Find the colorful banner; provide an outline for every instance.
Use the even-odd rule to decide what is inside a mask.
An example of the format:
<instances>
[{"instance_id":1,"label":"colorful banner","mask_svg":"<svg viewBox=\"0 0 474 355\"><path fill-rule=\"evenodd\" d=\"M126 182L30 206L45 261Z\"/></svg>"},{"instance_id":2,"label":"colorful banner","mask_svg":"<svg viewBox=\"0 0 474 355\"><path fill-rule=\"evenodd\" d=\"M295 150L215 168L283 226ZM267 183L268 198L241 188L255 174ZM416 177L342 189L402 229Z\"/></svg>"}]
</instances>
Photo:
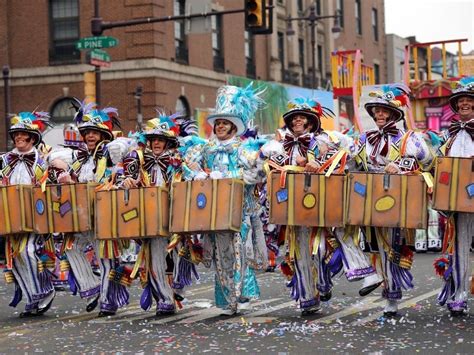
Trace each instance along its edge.
<instances>
[{"instance_id":1,"label":"colorful banner","mask_svg":"<svg viewBox=\"0 0 474 355\"><path fill-rule=\"evenodd\" d=\"M292 86L283 85L271 82L250 79L242 77L230 76L227 83L234 86L244 87L252 82L255 89L259 91L264 91L263 96L266 103L265 107L258 111L254 119L253 124L258 127L259 134L271 134L284 125L282 116L287 110L287 104L289 100L299 97L315 98L323 106L333 110L333 103L332 92L327 91L315 90ZM207 122L207 117L213 108L196 108L194 117L197 121L199 128L199 135L203 137L209 137L212 133L212 128ZM330 130L334 129L334 121L327 119L322 119L322 128Z\"/></svg>"}]
</instances>

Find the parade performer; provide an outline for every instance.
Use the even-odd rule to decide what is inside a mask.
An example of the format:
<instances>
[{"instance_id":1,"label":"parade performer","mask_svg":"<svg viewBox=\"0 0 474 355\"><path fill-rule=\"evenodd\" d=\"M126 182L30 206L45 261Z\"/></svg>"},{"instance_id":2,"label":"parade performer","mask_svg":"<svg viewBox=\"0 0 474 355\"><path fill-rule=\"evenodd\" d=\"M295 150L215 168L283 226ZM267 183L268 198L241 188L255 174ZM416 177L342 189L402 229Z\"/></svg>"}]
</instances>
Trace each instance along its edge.
<instances>
[{"instance_id":1,"label":"parade performer","mask_svg":"<svg viewBox=\"0 0 474 355\"><path fill-rule=\"evenodd\" d=\"M45 241L45 236L32 233L12 235L7 236L6 245L6 254L7 260L5 272L6 281L15 283L15 295L9 306L16 307L24 295L26 302L25 311L20 313L20 317L29 317L43 314L51 307L55 294L49 271L46 266L46 259L42 257L45 253L47 244L51 244L50 257L54 264L54 247L51 240ZM31 185L39 184L45 173L46 166L37 147L41 141L42 133L49 119L48 112L22 112L12 118L9 132L15 147L12 151L2 156L2 185L14 185L18 184Z\"/></svg>"},{"instance_id":2,"label":"parade performer","mask_svg":"<svg viewBox=\"0 0 474 355\"><path fill-rule=\"evenodd\" d=\"M203 263L208 266L214 264L216 273L215 280L215 292L216 306L222 308L225 315L232 315L240 310L247 309L250 304L250 300L258 297L260 293L255 274L254 267L266 267L267 257L265 244L263 238L263 233L255 230L251 220L258 217L255 213L257 200L254 194L255 184L264 178L264 174L257 171L257 162L259 145L251 139L243 141L239 138L245 132L247 123L263 103L259 93L254 92L251 84L245 88L227 85L218 89L215 112L208 117L208 121L213 127L214 137L204 144L197 144L187 149L184 159L183 171L186 179L210 179L232 178L243 179L245 184L242 223L240 232L215 233L205 234L202 239L203 255ZM246 256L250 256L251 249L251 262Z\"/></svg>"},{"instance_id":3,"label":"parade performer","mask_svg":"<svg viewBox=\"0 0 474 355\"><path fill-rule=\"evenodd\" d=\"M446 304L452 315L456 316L464 314L467 308L469 285L469 251L471 240L474 234L474 210L473 213L454 213L448 216L443 252L448 254L448 258L438 259L435 264L437 270L444 280L444 286L437 298L440 305ZM452 121L446 136L446 142L441 149L444 156L455 157L474 158L474 76L461 79L458 86L449 97L449 103L452 110L459 116ZM470 184L471 189L468 193L472 199L474 193Z\"/></svg>"},{"instance_id":4,"label":"parade performer","mask_svg":"<svg viewBox=\"0 0 474 355\"><path fill-rule=\"evenodd\" d=\"M383 172L394 174L419 173L423 170L430 170L433 159L433 152L429 147L426 139L422 134L411 131L406 132L396 126L397 122L404 120L404 113L402 107L407 106L409 102L409 88L402 84L384 85L380 91L370 93L371 100L365 104L365 108L378 128L362 133L359 139L359 146L357 158L360 170L371 172ZM396 228L367 228L366 238L369 243L376 239L384 281L383 297L388 299L383 313L387 316L396 316L398 309L398 302L402 297L402 289L408 289L413 288L412 277L410 270L412 262L413 253L405 243L408 236L407 231Z\"/></svg>"},{"instance_id":5,"label":"parade performer","mask_svg":"<svg viewBox=\"0 0 474 355\"><path fill-rule=\"evenodd\" d=\"M120 265L119 259L121 246L119 241L95 241L95 251L99 258L100 270L100 280L94 273L90 262L87 258L84 251L89 244L93 242L93 232L75 233L66 237L64 243L64 247L70 267L69 274L69 284L73 293L79 292L80 297L87 300L86 311L91 312L96 308L100 300L100 316L114 315L118 308L128 303L129 297L125 286L131 282L130 278ZM113 108L96 109L96 105L92 103L79 103L74 120L84 141L86 147L81 147L73 152L72 163L69 170L58 177L61 183L77 182L82 183L104 183L110 178L112 164L107 149L107 143L113 140L112 128L114 124L119 125L117 109ZM56 160L52 161L51 165L61 168L65 167Z\"/></svg>"},{"instance_id":6,"label":"parade performer","mask_svg":"<svg viewBox=\"0 0 474 355\"><path fill-rule=\"evenodd\" d=\"M149 149L140 149L132 150L125 158L123 162L123 175L120 185L124 188L147 186L155 186L170 187L174 177L179 178L180 172L181 159L176 148L179 144L180 127L176 123L176 119L179 115L167 116L161 113L158 118L151 119L146 124L143 136L149 143ZM173 271L174 262L179 265L188 261L180 260L178 255L169 254L167 248L169 239L164 237L155 238L141 240L138 258L132 277L141 269L140 276L144 289L141 299L141 307L145 310L150 309L154 298L157 303L156 315L166 315L175 313L175 293L171 286L181 289L186 285L180 283L180 276L175 275L176 282L170 283L167 274ZM197 275L194 265L189 264L187 270Z\"/></svg>"}]
</instances>

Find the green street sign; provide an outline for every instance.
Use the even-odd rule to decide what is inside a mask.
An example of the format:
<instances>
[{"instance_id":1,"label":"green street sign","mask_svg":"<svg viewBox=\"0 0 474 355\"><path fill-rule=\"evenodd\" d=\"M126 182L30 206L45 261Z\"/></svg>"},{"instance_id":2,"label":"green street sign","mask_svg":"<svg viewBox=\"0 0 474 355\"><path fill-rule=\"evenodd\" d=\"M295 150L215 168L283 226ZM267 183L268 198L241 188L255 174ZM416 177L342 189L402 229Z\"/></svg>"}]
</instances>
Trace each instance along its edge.
<instances>
[{"instance_id":1,"label":"green street sign","mask_svg":"<svg viewBox=\"0 0 474 355\"><path fill-rule=\"evenodd\" d=\"M80 50L86 50L104 48L108 48L117 46L119 42L116 38L108 36L99 36L97 37L88 37L80 39L76 44L76 48Z\"/></svg>"},{"instance_id":2,"label":"green street sign","mask_svg":"<svg viewBox=\"0 0 474 355\"><path fill-rule=\"evenodd\" d=\"M111 61L111 57L110 56L106 51L98 49L93 49L90 53L90 58L96 60L104 62L109 62Z\"/></svg>"}]
</instances>

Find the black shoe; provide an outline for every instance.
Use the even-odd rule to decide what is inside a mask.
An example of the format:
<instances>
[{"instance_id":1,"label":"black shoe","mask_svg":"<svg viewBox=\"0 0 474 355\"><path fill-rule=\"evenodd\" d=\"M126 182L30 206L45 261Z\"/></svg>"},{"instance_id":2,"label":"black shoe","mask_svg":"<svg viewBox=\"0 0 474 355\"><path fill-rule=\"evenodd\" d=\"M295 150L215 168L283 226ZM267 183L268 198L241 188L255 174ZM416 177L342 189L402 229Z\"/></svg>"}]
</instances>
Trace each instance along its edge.
<instances>
[{"instance_id":1,"label":"black shoe","mask_svg":"<svg viewBox=\"0 0 474 355\"><path fill-rule=\"evenodd\" d=\"M180 302L184 300L184 297L178 294L174 293L174 299L179 302Z\"/></svg>"},{"instance_id":2,"label":"black shoe","mask_svg":"<svg viewBox=\"0 0 474 355\"><path fill-rule=\"evenodd\" d=\"M268 266L265 272L274 272L276 267L274 266Z\"/></svg>"},{"instance_id":3,"label":"black shoe","mask_svg":"<svg viewBox=\"0 0 474 355\"><path fill-rule=\"evenodd\" d=\"M332 291L327 292L329 293L320 293L320 301L324 302L328 302L332 297Z\"/></svg>"},{"instance_id":4,"label":"black shoe","mask_svg":"<svg viewBox=\"0 0 474 355\"><path fill-rule=\"evenodd\" d=\"M156 316L162 317L163 316L168 316L173 315L177 312L174 310L158 310L160 311L156 311Z\"/></svg>"},{"instance_id":5,"label":"black shoe","mask_svg":"<svg viewBox=\"0 0 474 355\"><path fill-rule=\"evenodd\" d=\"M396 317L398 313L395 311L384 311L384 313L383 313L386 318L391 318Z\"/></svg>"},{"instance_id":6,"label":"black shoe","mask_svg":"<svg viewBox=\"0 0 474 355\"><path fill-rule=\"evenodd\" d=\"M450 312L452 317L460 317L465 315L465 314L464 310L451 310Z\"/></svg>"},{"instance_id":7,"label":"black shoe","mask_svg":"<svg viewBox=\"0 0 474 355\"><path fill-rule=\"evenodd\" d=\"M383 283L383 280L378 283L373 284L359 290L359 294L362 298L363 297L369 294L377 288Z\"/></svg>"},{"instance_id":8,"label":"black shoe","mask_svg":"<svg viewBox=\"0 0 474 355\"><path fill-rule=\"evenodd\" d=\"M37 311L24 311L26 312L21 312L19 315L20 318L29 318L36 317L40 315Z\"/></svg>"},{"instance_id":9,"label":"black shoe","mask_svg":"<svg viewBox=\"0 0 474 355\"><path fill-rule=\"evenodd\" d=\"M55 297L55 292L53 289L53 294L51 299L46 306L39 308L38 309L36 313L38 314L36 315L41 315L47 312L50 308L52 304Z\"/></svg>"},{"instance_id":10,"label":"black shoe","mask_svg":"<svg viewBox=\"0 0 474 355\"><path fill-rule=\"evenodd\" d=\"M303 310L301 313L302 316L307 316L312 315L320 311L321 307L318 305L314 305L316 306L313 306Z\"/></svg>"},{"instance_id":11,"label":"black shoe","mask_svg":"<svg viewBox=\"0 0 474 355\"><path fill-rule=\"evenodd\" d=\"M97 295L95 299L90 303L86 306L86 311L88 312L92 312L97 306L99 302L99 299L100 295Z\"/></svg>"},{"instance_id":12,"label":"black shoe","mask_svg":"<svg viewBox=\"0 0 474 355\"><path fill-rule=\"evenodd\" d=\"M98 315L98 317L104 317L113 316L117 313L113 311L100 311Z\"/></svg>"}]
</instances>

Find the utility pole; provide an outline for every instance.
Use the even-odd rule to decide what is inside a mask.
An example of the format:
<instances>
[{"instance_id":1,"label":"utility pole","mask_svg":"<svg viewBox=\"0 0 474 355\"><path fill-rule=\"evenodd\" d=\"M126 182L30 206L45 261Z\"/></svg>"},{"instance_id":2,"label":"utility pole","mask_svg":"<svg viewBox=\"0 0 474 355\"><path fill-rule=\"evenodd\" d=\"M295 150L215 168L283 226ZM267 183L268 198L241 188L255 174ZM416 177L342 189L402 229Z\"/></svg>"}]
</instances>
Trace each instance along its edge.
<instances>
[{"instance_id":1,"label":"utility pole","mask_svg":"<svg viewBox=\"0 0 474 355\"><path fill-rule=\"evenodd\" d=\"M94 16L91 20L91 32L93 36L101 36L105 30L121 27L125 27L144 24L164 22L184 20L192 20L190 19L230 14L243 13L247 10L243 8L240 9L210 12L185 15L158 17L152 17L139 19L118 21L103 21L100 15L99 0L94 0ZM101 70L100 66L95 66L96 84L96 101L97 105L100 105L101 95ZM273 1L271 1L269 6L265 6L265 10L269 10L270 20L273 16L273 7L274 9ZM259 27L254 34L266 34L271 33L269 30L265 31ZM272 26L272 22L270 22L270 26Z\"/></svg>"},{"instance_id":2,"label":"utility pole","mask_svg":"<svg viewBox=\"0 0 474 355\"><path fill-rule=\"evenodd\" d=\"M286 34L289 36L296 34L291 25L292 21L308 21L311 29L311 40L310 38L311 46L312 69L311 71L312 75L311 80L311 87L314 92L316 85L316 72L315 67L316 65L315 60L316 38L317 21L324 19L333 18L337 19L342 16L336 12L335 16L333 15L317 16L316 11L316 7L314 3L309 6L309 15L305 17L286 17L287 25L287 29ZM333 28L333 32L338 32L337 29Z\"/></svg>"},{"instance_id":3,"label":"utility pole","mask_svg":"<svg viewBox=\"0 0 474 355\"><path fill-rule=\"evenodd\" d=\"M4 111L5 125L5 151L8 151L8 146L9 138L8 131L10 127L10 73L10 69L8 65L4 65L2 70L4 85L4 107L5 113Z\"/></svg>"}]
</instances>

